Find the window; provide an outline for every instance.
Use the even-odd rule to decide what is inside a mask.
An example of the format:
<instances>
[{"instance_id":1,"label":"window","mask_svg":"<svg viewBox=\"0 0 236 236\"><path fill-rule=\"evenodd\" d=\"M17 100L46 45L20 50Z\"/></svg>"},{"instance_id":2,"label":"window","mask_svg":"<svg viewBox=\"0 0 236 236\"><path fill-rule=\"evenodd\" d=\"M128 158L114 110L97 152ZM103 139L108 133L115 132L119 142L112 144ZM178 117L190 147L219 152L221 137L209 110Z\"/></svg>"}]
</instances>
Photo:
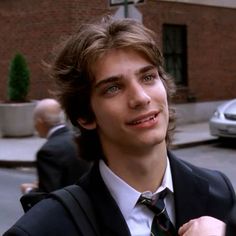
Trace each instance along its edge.
<instances>
[{"instance_id":1,"label":"window","mask_svg":"<svg viewBox=\"0 0 236 236\"><path fill-rule=\"evenodd\" d=\"M145 1L143 0L110 0L110 6L122 5L127 4L131 4L129 3L134 4L142 3Z\"/></svg>"},{"instance_id":2,"label":"window","mask_svg":"<svg viewBox=\"0 0 236 236\"><path fill-rule=\"evenodd\" d=\"M186 86L187 84L187 33L186 26L182 25L176 25L164 24L163 27L163 54L165 62L165 67L166 71L174 77L176 85L179 86Z\"/></svg>"}]
</instances>

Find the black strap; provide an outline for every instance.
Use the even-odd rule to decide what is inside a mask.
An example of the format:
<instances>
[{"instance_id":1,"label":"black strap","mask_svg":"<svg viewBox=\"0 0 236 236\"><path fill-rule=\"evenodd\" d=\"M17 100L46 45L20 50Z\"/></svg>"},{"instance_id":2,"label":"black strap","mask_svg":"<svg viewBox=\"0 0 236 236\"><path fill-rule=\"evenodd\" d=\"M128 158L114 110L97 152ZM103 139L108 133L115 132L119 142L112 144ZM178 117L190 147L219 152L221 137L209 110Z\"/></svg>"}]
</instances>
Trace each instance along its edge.
<instances>
[{"instance_id":1,"label":"black strap","mask_svg":"<svg viewBox=\"0 0 236 236\"><path fill-rule=\"evenodd\" d=\"M100 235L91 203L89 199L89 198L85 192L80 186L76 185L71 185L59 190L57 190L51 193L52 197L56 198L67 210L71 216L78 230L85 236L98 236Z\"/></svg>"}]
</instances>

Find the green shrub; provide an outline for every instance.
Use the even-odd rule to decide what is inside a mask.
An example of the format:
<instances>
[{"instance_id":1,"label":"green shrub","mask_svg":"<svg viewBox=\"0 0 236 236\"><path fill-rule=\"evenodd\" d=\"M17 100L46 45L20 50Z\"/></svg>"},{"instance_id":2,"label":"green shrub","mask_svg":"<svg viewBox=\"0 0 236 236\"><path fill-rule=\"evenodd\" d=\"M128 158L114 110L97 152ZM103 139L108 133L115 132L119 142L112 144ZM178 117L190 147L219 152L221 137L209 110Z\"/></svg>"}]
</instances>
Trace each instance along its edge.
<instances>
[{"instance_id":1,"label":"green shrub","mask_svg":"<svg viewBox=\"0 0 236 236\"><path fill-rule=\"evenodd\" d=\"M8 98L10 101L17 102L26 102L29 89L30 81L30 73L25 59L22 54L18 53L17 53L12 60L9 68L8 87Z\"/></svg>"}]
</instances>

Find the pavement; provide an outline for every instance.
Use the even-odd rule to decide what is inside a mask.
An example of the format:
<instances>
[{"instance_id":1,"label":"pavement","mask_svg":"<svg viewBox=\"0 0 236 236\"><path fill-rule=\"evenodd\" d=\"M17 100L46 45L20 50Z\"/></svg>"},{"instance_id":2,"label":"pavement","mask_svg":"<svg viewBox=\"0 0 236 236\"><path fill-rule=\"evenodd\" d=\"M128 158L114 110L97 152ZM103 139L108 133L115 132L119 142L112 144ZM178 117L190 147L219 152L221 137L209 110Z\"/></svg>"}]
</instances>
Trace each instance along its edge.
<instances>
[{"instance_id":1,"label":"pavement","mask_svg":"<svg viewBox=\"0 0 236 236\"><path fill-rule=\"evenodd\" d=\"M43 144L46 140L33 135L32 137L18 138L0 138L0 167L30 167L35 165L35 154L37 151ZM217 138L210 135L209 131L208 122L204 122L200 123L197 123L177 125L175 132L174 139L172 145L172 149L176 149L186 147L203 144L205 143L214 142Z\"/></svg>"}]
</instances>

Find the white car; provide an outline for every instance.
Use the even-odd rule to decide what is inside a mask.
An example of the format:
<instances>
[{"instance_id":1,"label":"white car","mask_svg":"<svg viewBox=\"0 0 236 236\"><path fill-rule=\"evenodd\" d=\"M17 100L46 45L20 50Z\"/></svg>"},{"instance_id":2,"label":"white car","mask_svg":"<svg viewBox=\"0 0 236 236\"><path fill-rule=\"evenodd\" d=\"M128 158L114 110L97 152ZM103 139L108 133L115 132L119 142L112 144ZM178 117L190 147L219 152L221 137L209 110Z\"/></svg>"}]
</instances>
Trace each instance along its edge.
<instances>
[{"instance_id":1,"label":"white car","mask_svg":"<svg viewBox=\"0 0 236 236\"><path fill-rule=\"evenodd\" d=\"M209 122L209 126L211 135L219 137L223 137L236 138L236 98L232 100L228 101L220 105L215 112Z\"/></svg>"}]
</instances>

